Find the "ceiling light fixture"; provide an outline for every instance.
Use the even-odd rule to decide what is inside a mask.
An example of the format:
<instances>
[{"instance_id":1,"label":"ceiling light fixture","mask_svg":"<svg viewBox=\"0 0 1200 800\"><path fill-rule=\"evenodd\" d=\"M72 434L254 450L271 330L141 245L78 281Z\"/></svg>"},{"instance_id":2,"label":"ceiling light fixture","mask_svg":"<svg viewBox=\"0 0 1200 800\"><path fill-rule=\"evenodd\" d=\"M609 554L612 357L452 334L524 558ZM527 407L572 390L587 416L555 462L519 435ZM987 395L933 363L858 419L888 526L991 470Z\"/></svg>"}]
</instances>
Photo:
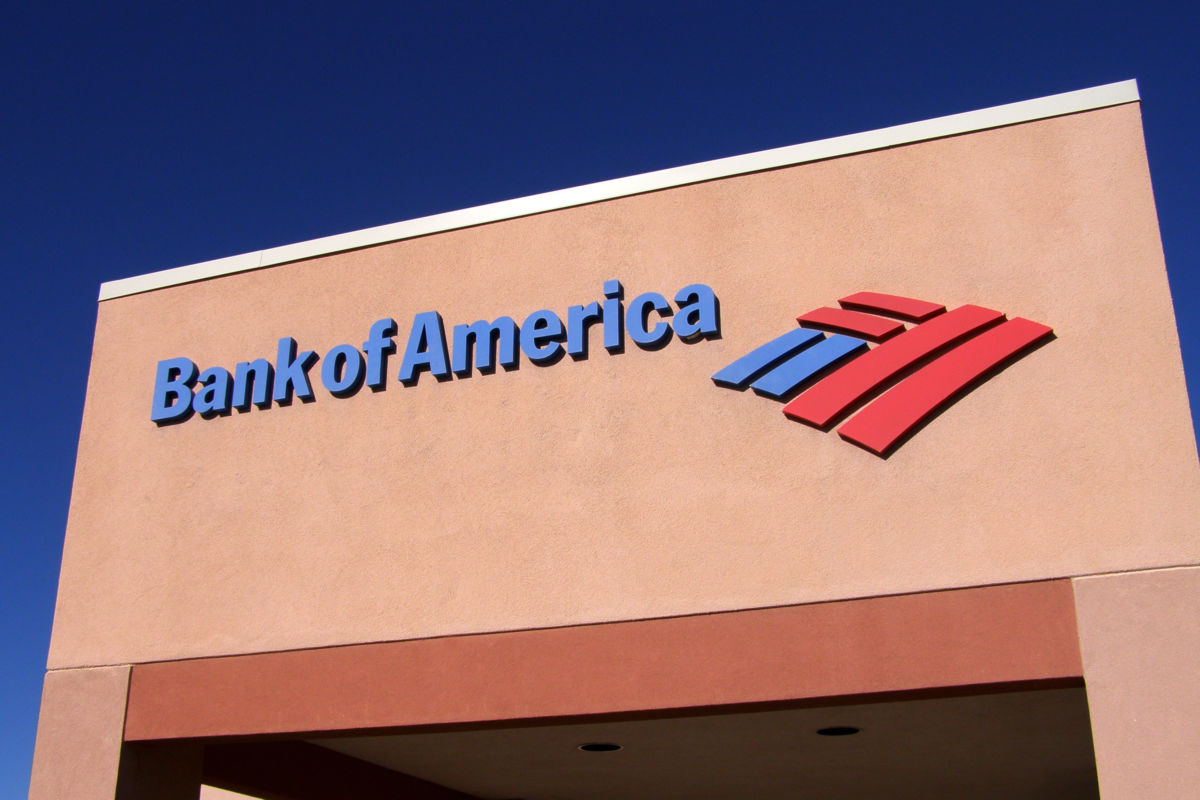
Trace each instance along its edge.
<instances>
[{"instance_id":1,"label":"ceiling light fixture","mask_svg":"<svg viewBox=\"0 0 1200 800\"><path fill-rule=\"evenodd\" d=\"M826 736L842 736L853 735L859 733L860 729L856 727L846 726L833 726L819 729L815 732L819 735Z\"/></svg>"}]
</instances>

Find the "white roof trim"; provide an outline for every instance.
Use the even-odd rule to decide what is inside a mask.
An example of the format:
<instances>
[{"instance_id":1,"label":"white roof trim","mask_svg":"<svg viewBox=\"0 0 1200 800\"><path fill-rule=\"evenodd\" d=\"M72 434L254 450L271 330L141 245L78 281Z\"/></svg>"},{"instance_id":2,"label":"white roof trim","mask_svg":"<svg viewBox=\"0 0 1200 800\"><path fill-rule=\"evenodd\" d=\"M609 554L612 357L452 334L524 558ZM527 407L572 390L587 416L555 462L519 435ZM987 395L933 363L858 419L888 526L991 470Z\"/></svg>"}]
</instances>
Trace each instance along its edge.
<instances>
[{"instance_id":1,"label":"white roof trim","mask_svg":"<svg viewBox=\"0 0 1200 800\"><path fill-rule=\"evenodd\" d=\"M694 183L842 156L1138 101L1140 97L1135 79L1091 88L875 130L655 171L394 223L103 283L100 288L99 301L354 249Z\"/></svg>"}]
</instances>

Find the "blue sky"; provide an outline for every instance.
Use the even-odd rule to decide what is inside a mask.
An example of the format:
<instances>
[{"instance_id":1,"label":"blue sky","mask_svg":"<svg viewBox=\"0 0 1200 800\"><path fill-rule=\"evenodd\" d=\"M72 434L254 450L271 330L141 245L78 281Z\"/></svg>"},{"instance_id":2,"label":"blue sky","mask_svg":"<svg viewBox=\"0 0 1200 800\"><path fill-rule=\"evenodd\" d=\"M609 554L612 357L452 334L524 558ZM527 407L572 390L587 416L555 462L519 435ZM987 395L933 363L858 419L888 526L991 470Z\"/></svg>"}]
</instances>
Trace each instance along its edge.
<instances>
[{"instance_id":1,"label":"blue sky","mask_svg":"<svg viewBox=\"0 0 1200 800\"><path fill-rule=\"evenodd\" d=\"M4 674L0 689L0 786L25 796L95 316L95 292L102 281L394 221L589 182L1021 100L1131 78L1139 79L1150 165L1193 405L1200 396L1200 241L1200 80L1200 12L1195 4L936 3L464 2L419 3L41 3L6 9L0 21L0 228L3 466L0 554Z\"/></svg>"}]
</instances>

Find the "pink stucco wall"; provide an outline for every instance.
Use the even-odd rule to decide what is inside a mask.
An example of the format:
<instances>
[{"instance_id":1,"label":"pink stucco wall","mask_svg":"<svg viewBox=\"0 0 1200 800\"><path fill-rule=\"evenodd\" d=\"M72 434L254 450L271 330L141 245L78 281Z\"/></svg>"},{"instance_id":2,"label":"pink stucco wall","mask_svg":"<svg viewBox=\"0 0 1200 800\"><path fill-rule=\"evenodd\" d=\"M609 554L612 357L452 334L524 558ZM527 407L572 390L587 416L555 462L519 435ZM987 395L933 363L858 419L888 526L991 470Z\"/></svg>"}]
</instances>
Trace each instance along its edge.
<instances>
[{"instance_id":1,"label":"pink stucco wall","mask_svg":"<svg viewBox=\"0 0 1200 800\"><path fill-rule=\"evenodd\" d=\"M1193 563L1200 559L1200 481L1136 103L605 202L109 300L101 303L49 663L57 667L146 661L675 615ZM722 339L609 356L594 338L589 360L438 383L425 375L417 385L336 400L319 389L317 402L159 428L148 418L156 362L185 355L204 367L273 356L281 335L323 353L336 344L362 342L372 321L388 315L400 321L400 348L414 313L436 309L452 325L598 300L605 279L621 278L628 296L707 282L721 298ZM886 461L784 417L773 402L713 386L711 373L794 324L795 315L863 289L995 308L1051 325L1058 338L969 395Z\"/></svg>"}]
</instances>

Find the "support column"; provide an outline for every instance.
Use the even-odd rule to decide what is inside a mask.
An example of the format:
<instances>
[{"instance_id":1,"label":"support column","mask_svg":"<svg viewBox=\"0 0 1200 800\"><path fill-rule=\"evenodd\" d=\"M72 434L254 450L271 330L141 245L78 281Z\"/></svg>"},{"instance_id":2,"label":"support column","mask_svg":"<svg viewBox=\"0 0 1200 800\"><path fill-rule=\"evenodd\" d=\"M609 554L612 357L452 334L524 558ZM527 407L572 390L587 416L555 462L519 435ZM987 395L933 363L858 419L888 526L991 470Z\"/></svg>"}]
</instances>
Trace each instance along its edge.
<instances>
[{"instance_id":1,"label":"support column","mask_svg":"<svg viewBox=\"0 0 1200 800\"><path fill-rule=\"evenodd\" d=\"M199 797L203 755L202 745L189 742L154 742L122 743L131 667L125 666L54 670L45 675L28 800L195 800Z\"/></svg>"},{"instance_id":2,"label":"support column","mask_svg":"<svg viewBox=\"0 0 1200 800\"><path fill-rule=\"evenodd\" d=\"M1074 581L1078 626L1100 788L1105 800L1134 800L1193 796L1200 783L1200 682L1197 678L1197 655L1200 651L1200 567L1186 567L1081 578Z\"/></svg>"},{"instance_id":3,"label":"support column","mask_svg":"<svg viewBox=\"0 0 1200 800\"><path fill-rule=\"evenodd\" d=\"M130 670L128 666L69 669L47 672L44 682L28 800L113 800L117 783Z\"/></svg>"}]
</instances>

